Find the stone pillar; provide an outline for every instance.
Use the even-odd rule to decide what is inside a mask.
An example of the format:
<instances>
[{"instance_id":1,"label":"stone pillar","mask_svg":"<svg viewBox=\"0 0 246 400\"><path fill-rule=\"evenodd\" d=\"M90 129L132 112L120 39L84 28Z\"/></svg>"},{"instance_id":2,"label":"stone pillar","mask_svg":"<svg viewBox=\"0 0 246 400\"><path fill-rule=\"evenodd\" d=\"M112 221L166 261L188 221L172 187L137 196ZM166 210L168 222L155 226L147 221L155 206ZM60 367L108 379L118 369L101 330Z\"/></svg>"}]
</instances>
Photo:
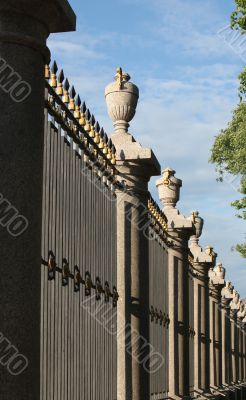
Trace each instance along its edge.
<instances>
[{"instance_id":1,"label":"stone pillar","mask_svg":"<svg viewBox=\"0 0 246 400\"><path fill-rule=\"evenodd\" d=\"M240 298L238 293L234 290L233 293L233 298L230 304L230 311L231 333L231 366L232 382L231 380L232 385L237 385L238 381L237 350L238 346L237 329L237 312L239 311L240 305Z\"/></svg>"},{"instance_id":2,"label":"stone pillar","mask_svg":"<svg viewBox=\"0 0 246 400\"><path fill-rule=\"evenodd\" d=\"M168 220L168 233L171 244L168 251L168 268L169 310L170 321L169 330L169 397L173 399L180 399L185 396L189 396L189 314L188 267L188 241L190 237L195 231L192 221L180 214L176 207L179 198L179 194L182 181L175 177L175 171L169 168L164 171L164 176L156 182L159 192L159 199L163 202L164 206L163 210Z\"/></svg>"},{"instance_id":3,"label":"stone pillar","mask_svg":"<svg viewBox=\"0 0 246 400\"><path fill-rule=\"evenodd\" d=\"M209 284L210 292L210 337L211 342L210 345L210 386L214 393L222 388L222 361L221 330L221 291L225 283L224 279L225 271L220 262L214 269L210 269L209 274L210 280Z\"/></svg>"},{"instance_id":4,"label":"stone pillar","mask_svg":"<svg viewBox=\"0 0 246 400\"><path fill-rule=\"evenodd\" d=\"M240 307L238 312L237 313L237 319L238 339L238 381L241 386L241 392L243 392L244 374L243 354L244 350L244 328L243 319L245 318L246 314L245 304L241 301L240 302Z\"/></svg>"},{"instance_id":5,"label":"stone pillar","mask_svg":"<svg viewBox=\"0 0 246 400\"><path fill-rule=\"evenodd\" d=\"M129 82L130 76L118 68L115 82L106 87L105 94L109 114L114 122L115 131L111 136L112 141L116 148L117 169L119 172L118 181L124 181L124 189L117 190L117 283L120 297L117 308L118 339L117 390L117 400L149 400L149 379L148 360L148 348L145 344L149 342L149 305L148 294L149 290L148 267L148 182L151 176L160 175L160 166L151 150L142 147L128 131L129 122L134 116L138 98L138 88L133 84Z\"/></svg>"},{"instance_id":6,"label":"stone pillar","mask_svg":"<svg viewBox=\"0 0 246 400\"><path fill-rule=\"evenodd\" d=\"M233 288L230 282L227 281L221 292L221 302L222 324L222 384L224 388L228 388L230 384L231 380L230 373L231 368L230 357L230 345L231 341L230 320L230 303L233 297Z\"/></svg>"},{"instance_id":7,"label":"stone pillar","mask_svg":"<svg viewBox=\"0 0 246 400\"><path fill-rule=\"evenodd\" d=\"M194 222L196 229L196 235L192 236L190 242L190 249L193 259L192 265L194 280L194 328L195 332L194 343L194 383L195 395L199 394L200 398L207 398L210 391L210 361L209 356L210 350L209 337L209 326L210 322L209 307L209 279L208 274L209 270L214 264L216 255L211 247L208 246L204 251L199 245L199 237L201 236L203 225L203 219L199 217L199 212L193 212L190 219Z\"/></svg>"},{"instance_id":8,"label":"stone pillar","mask_svg":"<svg viewBox=\"0 0 246 400\"><path fill-rule=\"evenodd\" d=\"M189 277L188 275L189 281L189 379L190 393L190 397L193 398L195 394L195 381L194 360L195 362L194 355L194 340L196 335L195 332L194 326L196 317L195 318L194 311L195 307L194 306L194 293L195 287L194 278L195 280L193 269L193 261L191 256L189 256Z\"/></svg>"},{"instance_id":9,"label":"stone pillar","mask_svg":"<svg viewBox=\"0 0 246 400\"><path fill-rule=\"evenodd\" d=\"M75 15L66 0L9 0L0 2L0 107L1 111L0 128L1 149L0 154L0 198L1 210L0 214L1 226L0 231L1 253L0 306L0 328L1 352L7 352L0 370L0 399L5 400L38 400L40 380L40 287L42 191L44 115L44 66L49 60L50 55L45 43L50 33L75 30ZM13 354L17 355L11 361ZM12 347L7 349L8 344Z\"/></svg>"},{"instance_id":10,"label":"stone pillar","mask_svg":"<svg viewBox=\"0 0 246 400\"><path fill-rule=\"evenodd\" d=\"M242 321L242 331L243 349L243 362L242 360L243 366L243 398L246 397L246 317L244 317Z\"/></svg>"}]
</instances>

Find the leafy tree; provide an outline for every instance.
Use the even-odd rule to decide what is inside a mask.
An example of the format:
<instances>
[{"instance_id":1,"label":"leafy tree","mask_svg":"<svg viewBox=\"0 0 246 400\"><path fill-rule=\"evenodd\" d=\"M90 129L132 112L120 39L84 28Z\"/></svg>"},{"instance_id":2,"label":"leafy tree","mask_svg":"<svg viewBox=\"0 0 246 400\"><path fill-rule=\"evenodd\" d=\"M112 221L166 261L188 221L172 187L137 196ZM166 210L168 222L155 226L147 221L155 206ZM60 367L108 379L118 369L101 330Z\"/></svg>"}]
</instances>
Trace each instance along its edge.
<instances>
[{"instance_id":1,"label":"leafy tree","mask_svg":"<svg viewBox=\"0 0 246 400\"><path fill-rule=\"evenodd\" d=\"M239 175L241 179L239 191L241 194L241 198L231 203L239 212L238 217L246 220L246 138L246 66L239 76L240 85L239 88L239 94L240 102L233 112L232 120L228 124L227 128L222 130L216 138L212 148L212 153L210 161L215 164L219 173L219 180L223 180L223 176L227 173L237 176ZM240 30L240 32L243 36L246 32L246 0L235 0L236 5L236 9L231 16L231 25L232 29ZM236 249L240 252L242 256L246 258L246 243L236 245Z\"/></svg>"},{"instance_id":2,"label":"leafy tree","mask_svg":"<svg viewBox=\"0 0 246 400\"><path fill-rule=\"evenodd\" d=\"M241 31L243 34L246 29L246 0L235 0L236 8L234 12L232 13L231 18L231 25L232 29L236 29Z\"/></svg>"}]
</instances>

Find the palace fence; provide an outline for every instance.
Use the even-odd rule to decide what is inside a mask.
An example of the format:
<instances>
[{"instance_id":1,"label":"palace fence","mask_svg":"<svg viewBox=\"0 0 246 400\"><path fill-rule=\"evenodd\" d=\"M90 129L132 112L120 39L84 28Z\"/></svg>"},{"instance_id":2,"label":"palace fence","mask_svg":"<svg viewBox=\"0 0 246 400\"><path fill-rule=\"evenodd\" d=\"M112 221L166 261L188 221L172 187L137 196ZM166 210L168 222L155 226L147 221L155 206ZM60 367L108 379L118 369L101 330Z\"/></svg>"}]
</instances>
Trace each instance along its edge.
<instances>
[{"instance_id":1,"label":"palace fence","mask_svg":"<svg viewBox=\"0 0 246 400\"><path fill-rule=\"evenodd\" d=\"M0 400L163 400L208 399L246 400L246 306L231 283L225 281L225 269L216 260L217 255L211 246L202 249L199 242L204 222L197 211L185 218L177 208L182 182L169 167L162 174L159 163L151 149L143 147L128 131L129 124L135 113L140 90L130 80L130 76L118 67L114 82L106 87L105 94L108 111L114 125L114 132L109 139L94 117L54 63L51 69L46 65L44 82L43 66L49 62L50 55L46 46L48 34L75 30L76 17L66 0L1 1L0 16L1 88L1 169L1 225L0 234L2 263L0 285ZM157 186L162 212L150 195L148 183L151 177L160 176ZM153 118L149 111L144 118ZM165 135L165 122L161 121Z\"/></svg>"},{"instance_id":2,"label":"palace fence","mask_svg":"<svg viewBox=\"0 0 246 400\"><path fill-rule=\"evenodd\" d=\"M223 268L219 265L214 269L216 256L211 248L203 250L198 243L202 221L196 212L188 218L183 217L175 207L179 196L180 181L176 179L172 170L166 169L163 178L157 182L161 200L168 203L163 213L149 194L147 204L139 188L139 183L132 185L127 164L116 163L116 148L79 97L64 79L63 71L57 76L57 67L54 62L51 71L46 67L43 197L41 295L41 400L122 400L139 399L138 394L147 400L202 397L205 392L217 400L221 393L243 400L245 367L245 333L242 319L246 314L244 307L229 283L225 285ZM123 246L124 272L120 270L119 254ZM124 215L122 220L118 213L122 206ZM240 318L241 330L235 325ZM124 226L121 233L119 219ZM242 315L236 316L241 309Z\"/></svg>"}]
</instances>

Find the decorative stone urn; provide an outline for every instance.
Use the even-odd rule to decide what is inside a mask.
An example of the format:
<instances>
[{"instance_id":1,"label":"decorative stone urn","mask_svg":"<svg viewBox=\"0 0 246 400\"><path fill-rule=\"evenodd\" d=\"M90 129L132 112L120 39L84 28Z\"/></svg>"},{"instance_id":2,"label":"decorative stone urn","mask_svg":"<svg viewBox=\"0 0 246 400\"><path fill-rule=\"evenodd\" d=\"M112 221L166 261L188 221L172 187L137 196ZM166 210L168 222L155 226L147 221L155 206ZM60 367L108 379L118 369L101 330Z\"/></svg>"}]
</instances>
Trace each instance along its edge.
<instances>
[{"instance_id":1,"label":"decorative stone urn","mask_svg":"<svg viewBox=\"0 0 246 400\"><path fill-rule=\"evenodd\" d=\"M240 306L239 310L237 314L238 318L239 318L243 319L246 315L246 312L245 305L241 300L240 302Z\"/></svg>"},{"instance_id":2,"label":"decorative stone urn","mask_svg":"<svg viewBox=\"0 0 246 400\"><path fill-rule=\"evenodd\" d=\"M214 269L215 272L217 277L221 279L224 279L225 277L225 269L222 264L223 263L218 263Z\"/></svg>"},{"instance_id":3,"label":"decorative stone urn","mask_svg":"<svg viewBox=\"0 0 246 400\"><path fill-rule=\"evenodd\" d=\"M182 180L178 179L173 175L177 172L170 168L166 168L163 172L163 177L157 181L156 185L159 191L159 197L162 202L164 205L164 209L167 208L175 208L178 201L179 201L180 195L180 189L182 186Z\"/></svg>"},{"instance_id":4,"label":"decorative stone urn","mask_svg":"<svg viewBox=\"0 0 246 400\"><path fill-rule=\"evenodd\" d=\"M214 264L215 266L215 262L217 257L217 253L216 253L211 245L209 245L205 247L204 252L208 255L212 257L213 266ZM213 271L213 268L212 269Z\"/></svg>"},{"instance_id":5,"label":"decorative stone urn","mask_svg":"<svg viewBox=\"0 0 246 400\"><path fill-rule=\"evenodd\" d=\"M228 299L232 299L233 297L233 287L230 281L226 281L226 283L221 292L222 297L228 300Z\"/></svg>"},{"instance_id":6,"label":"decorative stone urn","mask_svg":"<svg viewBox=\"0 0 246 400\"><path fill-rule=\"evenodd\" d=\"M226 285L225 286L227 289L228 291L229 289L230 293L234 293L233 292L234 287L230 281L226 281Z\"/></svg>"},{"instance_id":7,"label":"decorative stone urn","mask_svg":"<svg viewBox=\"0 0 246 400\"><path fill-rule=\"evenodd\" d=\"M232 310L238 310L240 306L240 297L237 291L234 288L233 293L233 298L230 305Z\"/></svg>"},{"instance_id":8,"label":"decorative stone urn","mask_svg":"<svg viewBox=\"0 0 246 400\"><path fill-rule=\"evenodd\" d=\"M240 300L240 296L238 292L234 289L233 291L234 299L235 304L238 304Z\"/></svg>"},{"instance_id":9,"label":"decorative stone urn","mask_svg":"<svg viewBox=\"0 0 246 400\"><path fill-rule=\"evenodd\" d=\"M225 270L222 265L223 264L219 263L212 269L211 270L209 274L211 284L217 287L221 287L225 285L225 279L224 281L225 275Z\"/></svg>"},{"instance_id":10,"label":"decorative stone urn","mask_svg":"<svg viewBox=\"0 0 246 400\"><path fill-rule=\"evenodd\" d=\"M197 211L192 211L190 216L188 219L192 221L195 226L196 232L196 234L192 236L191 235L190 241L191 239L191 244L198 244L199 239L202 233L203 226L204 224L204 220L199 216L199 212Z\"/></svg>"},{"instance_id":11,"label":"decorative stone urn","mask_svg":"<svg viewBox=\"0 0 246 400\"><path fill-rule=\"evenodd\" d=\"M115 77L115 82L111 83L105 87L105 96L108 112L108 113L114 124L115 133L127 133L128 131L129 123L133 118L135 114L139 96L139 90L137 86L130 82L131 77L128 73L122 72L122 68L118 68Z\"/></svg>"}]
</instances>

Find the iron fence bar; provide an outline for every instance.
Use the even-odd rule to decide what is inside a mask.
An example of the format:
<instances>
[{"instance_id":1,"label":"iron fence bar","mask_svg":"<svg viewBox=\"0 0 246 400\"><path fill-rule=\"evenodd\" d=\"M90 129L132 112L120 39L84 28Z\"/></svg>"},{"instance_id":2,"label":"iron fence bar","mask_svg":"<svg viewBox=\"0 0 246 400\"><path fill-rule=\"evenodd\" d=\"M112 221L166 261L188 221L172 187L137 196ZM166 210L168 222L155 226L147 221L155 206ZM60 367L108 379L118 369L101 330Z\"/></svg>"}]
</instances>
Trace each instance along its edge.
<instances>
[{"instance_id":1,"label":"iron fence bar","mask_svg":"<svg viewBox=\"0 0 246 400\"><path fill-rule=\"evenodd\" d=\"M167 333L166 321L164 327L163 324L161 313L167 315L166 310L167 306L166 299L166 293L165 289L167 284L167 255L166 251L167 245L165 244L162 231L159 235L159 230L152 222L150 228L150 233L152 240L149 241L149 268L150 274L149 281L150 303L155 311L154 317L150 315L150 343L153 347L162 357L166 358L166 342L167 338L166 331ZM151 373L150 380L150 399L164 399L167 387L166 360L155 373Z\"/></svg>"},{"instance_id":2,"label":"iron fence bar","mask_svg":"<svg viewBox=\"0 0 246 400\"><path fill-rule=\"evenodd\" d=\"M61 379L62 367L61 363L62 341L62 294L61 290L62 288L60 284L58 279L56 279L56 285L58 297L58 311L57 328L56 326L57 332L57 376L57 395L55 400L61 399ZM56 233L56 238L57 238L55 251L59 258L59 246L61 242L61 237L60 237L62 230L62 191L61 191L63 175L58 174L57 194L58 198L57 216ZM62 146L61 133L61 127L59 123L58 128L58 133L57 137L58 145L57 143L58 151L58 169L60 172L63 166L62 158L63 150Z\"/></svg>"}]
</instances>

